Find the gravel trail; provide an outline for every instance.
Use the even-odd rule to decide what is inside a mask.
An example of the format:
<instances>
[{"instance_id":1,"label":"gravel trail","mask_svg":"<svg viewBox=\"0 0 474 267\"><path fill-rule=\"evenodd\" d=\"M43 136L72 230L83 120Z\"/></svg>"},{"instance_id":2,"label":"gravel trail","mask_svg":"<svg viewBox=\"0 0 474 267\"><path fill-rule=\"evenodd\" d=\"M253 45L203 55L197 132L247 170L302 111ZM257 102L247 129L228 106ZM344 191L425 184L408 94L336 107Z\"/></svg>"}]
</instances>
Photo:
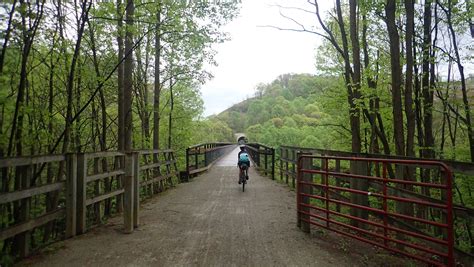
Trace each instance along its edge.
<instances>
[{"instance_id":1,"label":"gravel trail","mask_svg":"<svg viewBox=\"0 0 474 267\"><path fill-rule=\"evenodd\" d=\"M238 170L236 166L237 149L218 162L207 172L193 179L188 183L180 184L144 203L140 211L140 226L131 234L122 234L122 217L110 219L106 225L95 228L83 235L56 244L55 251L40 254L20 262L20 265L51 266L244 266L352 266L357 265L349 255L322 245L322 241L315 237L301 232L296 226L295 194L287 187L259 175L252 167L249 172L250 178L245 193L237 182Z\"/></svg>"}]
</instances>

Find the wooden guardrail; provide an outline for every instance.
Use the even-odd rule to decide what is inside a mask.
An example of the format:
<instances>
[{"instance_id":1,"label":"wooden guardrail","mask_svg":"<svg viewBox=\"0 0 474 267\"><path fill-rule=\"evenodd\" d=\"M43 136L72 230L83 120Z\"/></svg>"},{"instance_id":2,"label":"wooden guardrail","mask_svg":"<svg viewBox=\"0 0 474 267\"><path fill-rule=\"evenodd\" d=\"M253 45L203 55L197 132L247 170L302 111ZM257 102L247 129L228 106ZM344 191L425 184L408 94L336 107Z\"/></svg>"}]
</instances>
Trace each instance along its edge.
<instances>
[{"instance_id":1,"label":"wooden guardrail","mask_svg":"<svg viewBox=\"0 0 474 267\"><path fill-rule=\"evenodd\" d=\"M124 232L129 233L139 224L138 216L140 197L148 197L165 189L176 182L178 173L173 150L144 150L124 153L115 151L88 153L74 153L63 155L52 155L10 158L0 159L0 247L7 255L15 257L25 257L32 251L52 241L71 237L86 232L91 226L102 223L103 219L115 213L123 213Z\"/></svg>"},{"instance_id":2,"label":"wooden guardrail","mask_svg":"<svg viewBox=\"0 0 474 267\"><path fill-rule=\"evenodd\" d=\"M168 187L178 183L179 174L177 166L177 162L174 155L174 151L170 149L164 150L149 150L139 151L138 155L140 164L139 170L140 174L140 181L139 182L141 190L139 193L141 198L145 198L150 197L158 193L163 191Z\"/></svg>"},{"instance_id":3,"label":"wooden guardrail","mask_svg":"<svg viewBox=\"0 0 474 267\"><path fill-rule=\"evenodd\" d=\"M246 148L256 166L257 170L262 171L266 175L270 175L271 179L275 179L275 149L266 145L258 143L250 143L246 144Z\"/></svg>"},{"instance_id":4,"label":"wooden guardrail","mask_svg":"<svg viewBox=\"0 0 474 267\"><path fill-rule=\"evenodd\" d=\"M28 255L30 251L29 243L34 229L59 219L66 223L65 236L70 237L75 235L75 203L76 185L74 179L64 179L62 174L54 177L52 171L53 166L57 168L67 165L67 173L75 175L75 162L73 154L67 155L53 155L29 157L21 157L5 159L0 159L1 181L2 194L0 196L1 219L0 240L5 248L7 244L19 257L24 257ZM42 209L37 209L36 205L32 205L32 200L36 199L40 196L51 198L58 195L59 192L66 196L63 200L70 209L66 209L63 205L44 205ZM47 164L47 170L48 176L40 175L39 170L43 164Z\"/></svg>"},{"instance_id":5,"label":"wooden guardrail","mask_svg":"<svg viewBox=\"0 0 474 267\"><path fill-rule=\"evenodd\" d=\"M191 177L199 173L206 171L220 158L228 153L236 147L236 144L230 143L208 143L204 144L200 144L189 147L186 150L186 173L184 178L183 176L183 180L188 181L189 177Z\"/></svg>"}]
</instances>

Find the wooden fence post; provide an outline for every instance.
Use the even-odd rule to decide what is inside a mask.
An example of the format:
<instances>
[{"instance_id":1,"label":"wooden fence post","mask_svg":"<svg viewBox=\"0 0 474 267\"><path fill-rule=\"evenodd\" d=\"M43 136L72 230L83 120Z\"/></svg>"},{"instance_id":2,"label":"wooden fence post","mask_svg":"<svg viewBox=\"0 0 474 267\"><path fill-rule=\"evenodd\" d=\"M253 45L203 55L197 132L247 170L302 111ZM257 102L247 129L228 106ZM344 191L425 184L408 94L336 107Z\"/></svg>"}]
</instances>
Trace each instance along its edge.
<instances>
[{"instance_id":1,"label":"wooden fence post","mask_svg":"<svg viewBox=\"0 0 474 267\"><path fill-rule=\"evenodd\" d=\"M266 177L268 174L267 170L268 168L268 158L267 156L268 150L265 146L264 149L264 173Z\"/></svg>"},{"instance_id":2,"label":"wooden fence post","mask_svg":"<svg viewBox=\"0 0 474 267\"><path fill-rule=\"evenodd\" d=\"M77 153L77 221L76 226L77 234L81 234L85 233L86 229L86 209L87 211L86 202L86 194L87 184L86 180L87 172L87 163L86 158L84 153Z\"/></svg>"},{"instance_id":3,"label":"wooden fence post","mask_svg":"<svg viewBox=\"0 0 474 267\"><path fill-rule=\"evenodd\" d=\"M272 176L272 180L275 180L275 149L273 148L271 148L272 154L272 172L271 170Z\"/></svg>"},{"instance_id":4,"label":"wooden fence post","mask_svg":"<svg viewBox=\"0 0 474 267\"><path fill-rule=\"evenodd\" d=\"M125 174L123 182L124 190L123 204L124 208L123 212L124 224L124 233L133 233L133 224L134 206L133 202L134 198L134 180L133 182L134 161L133 152L127 152L125 158Z\"/></svg>"},{"instance_id":5,"label":"wooden fence post","mask_svg":"<svg viewBox=\"0 0 474 267\"><path fill-rule=\"evenodd\" d=\"M281 146L279 150L280 152L280 169L279 167L280 173L280 180L283 181L283 149Z\"/></svg>"},{"instance_id":6,"label":"wooden fence post","mask_svg":"<svg viewBox=\"0 0 474 267\"><path fill-rule=\"evenodd\" d=\"M26 231L18 235L18 239L19 257L23 258L29 255L29 241L31 237L31 231ZM32 172L33 170L32 165L25 165L27 166L17 167L17 171L21 172L19 174L21 178L21 188L22 190L26 189L30 186L30 182L33 174ZM21 205L20 214L20 218L21 222L28 222L30 219L30 207L31 197L27 197L29 198L24 198L20 201Z\"/></svg>"},{"instance_id":7,"label":"wooden fence post","mask_svg":"<svg viewBox=\"0 0 474 267\"><path fill-rule=\"evenodd\" d=\"M312 165L312 159L307 157L301 157L305 155L305 154L298 152L296 160L297 162L297 197L298 226L303 232L310 233L310 217L309 215L311 211L310 208L301 205L299 204L303 204L310 205L310 198L306 196L300 196L299 193L308 194L312 194L312 185L306 185L298 183L301 182L312 182L312 175L308 173L304 173L300 170L305 169L311 169Z\"/></svg>"},{"instance_id":8,"label":"wooden fence post","mask_svg":"<svg viewBox=\"0 0 474 267\"><path fill-rule=\"evenodd\" d=\"M292 181L292 187L295 188L296 184L295 186L296 175L297 177L296 167L297 163L296 165L297 158L296 156L296 152L293 148L292 151L292 174L293 172Z\"/></svg>"},{"instance_id":9,"label":"wooden fence post","mask_svg":"<svg viewBox=\"0 0 474 267\"><path fill-rule=\"evenodd\" d=\"M133 152L133 160L134 162L133 167L134 165L133 172L133 192L134 196L133 207L133 228L137 228L139 224L139 216L140 194L140 170L139 153L137 152Z\"/></svg>"},{"instance_id":10,"label":"wooden fence post","mask_svg":"<svg viewBox=\"0 0 474 267\"><path fill-rule=\"evenodd\" d=\"M72 153L68 153L66 156L66 169L67 173L66 178L66 239L76 235L76 216L77 208L76 210L77 204L77 159L76 154Z\"/></svg>"}]
</instances>

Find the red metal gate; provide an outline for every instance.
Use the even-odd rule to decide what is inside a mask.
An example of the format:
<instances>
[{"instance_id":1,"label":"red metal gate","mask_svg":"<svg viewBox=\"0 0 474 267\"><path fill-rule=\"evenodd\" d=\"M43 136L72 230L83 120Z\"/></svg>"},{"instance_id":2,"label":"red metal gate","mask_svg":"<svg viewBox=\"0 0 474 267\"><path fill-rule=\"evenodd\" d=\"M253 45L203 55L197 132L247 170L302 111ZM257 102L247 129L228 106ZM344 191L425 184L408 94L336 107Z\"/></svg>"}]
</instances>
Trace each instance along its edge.
<instances>
[{"instance_id":1,"label":"red metal gate","mask_svg":"<svg viewBox=\"0 0 474 267\"><path fill-rule=\"evenodd\" d=\"M435 161L413 160L400 160L346 157L320 156L299 154L298 159L297 200L298 226L304 231L310 231L310 225L316 225L399 254L436 266L454 266L453 243L454 243L453 228L452 172L444 163ZM439 199L435 202L426 200L423 196Z\"/></svg>"}]
</instances>

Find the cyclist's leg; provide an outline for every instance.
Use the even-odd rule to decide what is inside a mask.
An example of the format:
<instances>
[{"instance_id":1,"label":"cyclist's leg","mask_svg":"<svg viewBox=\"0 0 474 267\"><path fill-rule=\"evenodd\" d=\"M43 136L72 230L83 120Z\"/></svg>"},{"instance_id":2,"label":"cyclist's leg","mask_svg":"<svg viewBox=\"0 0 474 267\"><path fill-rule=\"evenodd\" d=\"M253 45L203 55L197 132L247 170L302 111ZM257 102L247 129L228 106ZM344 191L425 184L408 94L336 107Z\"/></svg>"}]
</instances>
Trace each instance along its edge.
<instances>
[{"instance_id":1,"label":"cyclist's leg","mask_svg":"<svg viewBox=\"0 0 474 267\"><path fill-rule=\"evenodd\" d=\"M239 167L239 173L238 184L241 184L242 177L241 179L242 175L242 169L240 165Z\"/></svg>"},{"instance_id":2,"label":"cyclist's leg","mask_svg":"<svg viewBox=\"0 0 474 267\"><path fill-rule=\"evenodd\" d=\"M248 172L250 165L251 164L248 164L246 169L245 176L246 174L245 178L246 176L246 180L249 180Z\"/></svg>"}]
</instances>

